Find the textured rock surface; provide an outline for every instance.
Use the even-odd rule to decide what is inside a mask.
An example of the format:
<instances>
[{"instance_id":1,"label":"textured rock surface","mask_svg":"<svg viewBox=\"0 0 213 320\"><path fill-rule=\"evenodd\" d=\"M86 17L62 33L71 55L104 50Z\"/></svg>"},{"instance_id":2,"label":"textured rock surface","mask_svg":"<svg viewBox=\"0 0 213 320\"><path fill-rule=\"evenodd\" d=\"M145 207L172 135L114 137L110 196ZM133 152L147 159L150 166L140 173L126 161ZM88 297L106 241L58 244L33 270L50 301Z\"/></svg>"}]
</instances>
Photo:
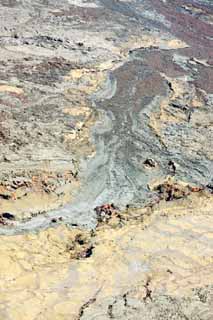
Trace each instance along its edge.
<instances>
[{"instance_id":1,"label":"textured rock surface","mask_svg":"<svg viewBox=\"0 0 213 320\"><path fill-rule=\"evenodd\" d=\"M210 0L135 0L131 1L35 0L0 0L0 239L0 320L103 320L107 319L182 320L213 320L213 119L212 26L213 8ZM103 204L114 203L120 210ZM94 211L94 207L105 208L99 213Z\"/></svg>"},{"instance_id":2,"label":"textured rock surface","mask_svg":"<svg viewBox=\"0 0 213 320\"><path fill-rule=\"evenodd\" d=\"M107 0L98 2L64 1L59 3L54 1L29 3L12 1L1 3L1 27L0 50L1 56L0 79L0 111L1 167L0 182L1 212L11 210L19 221L60 207L74 199L71 204L51 215L63 216L69 222L90 226L95 226L94 207L105 202L114 202L123 207L127 204L140 206L155 200L155 195L148 189L153 180L165 178L169 175L175 175L177 179L203 186L212 183L212 59L211 55L212 49L212 6L202 2L152 1L115 2ZM47 225L48 221L39 216L34 222L18 228L25 229ZM151 158L156 166L147 166L146 161Z\"/></svg>"},{"instance_id":3,"label":"textured rock surface","mask_svg":"<svg viewBox=\"0 0 213 320\"><path fill-rule=\"evenodd\" d=\"M196 192L183 199L169 201L162 201L153 208L130 210L114 215L107 224L101 224L95 232L68 228L63 225L33 234L1 237L0 250L1 261L0 268L0 294L1 300L0 319L20 319L24 320L39 319L152 319L195 319L210 320L213 316L213 284L212 280L213 260L213 232L212 195L205 192Z\"/></svg>"}]
</instances>

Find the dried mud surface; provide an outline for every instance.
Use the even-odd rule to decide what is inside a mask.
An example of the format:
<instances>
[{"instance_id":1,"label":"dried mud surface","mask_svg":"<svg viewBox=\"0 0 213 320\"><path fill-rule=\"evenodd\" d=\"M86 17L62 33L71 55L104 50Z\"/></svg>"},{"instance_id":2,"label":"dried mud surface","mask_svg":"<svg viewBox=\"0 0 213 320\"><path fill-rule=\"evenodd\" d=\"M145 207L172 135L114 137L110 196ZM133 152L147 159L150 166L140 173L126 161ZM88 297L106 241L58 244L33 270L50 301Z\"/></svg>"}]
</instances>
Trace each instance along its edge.
<instances>
[{"instance_id":1,"label":"dried mud surface","mask_svg":"<svg viewBox=\"0 0 213 320\"><path fill-rule=\"evenodd\" d=\"M213 318L213 231L212 227L213 191L213 56L213 28L213 7L211 1L197 0L89 1L77 0L49 1L1 0L0 5L0 233L0 320L144 319L209 320ZM103 211L100 216L94 208L107 203L114 203L116 207L110 212Z\"/></svg>"},{"instance_id":2,"label":"dried mud surface","mask_svg":"<svg viewBox=\"0 0 213 320\"><path fill-rule=\"evenodd\" d=\"M62 224L56 228L49 228L38 233L29 233L24 235L8 236L1 236L0 251L1 260L0 293L1 300L0 309L0 319L42 320L59 319L87 320L92 319L145 319L150 320L175 319L211 320L213 316L213 285L212 281L213 255L213 233L212 196L203 191L197 193L193 193L184 199L169 201L164 201L152 208L129 210L122 212L116 212L105 222L100 222L95 231L88 231L79 228L71 229Z\"/></svg>"}]
</instances>

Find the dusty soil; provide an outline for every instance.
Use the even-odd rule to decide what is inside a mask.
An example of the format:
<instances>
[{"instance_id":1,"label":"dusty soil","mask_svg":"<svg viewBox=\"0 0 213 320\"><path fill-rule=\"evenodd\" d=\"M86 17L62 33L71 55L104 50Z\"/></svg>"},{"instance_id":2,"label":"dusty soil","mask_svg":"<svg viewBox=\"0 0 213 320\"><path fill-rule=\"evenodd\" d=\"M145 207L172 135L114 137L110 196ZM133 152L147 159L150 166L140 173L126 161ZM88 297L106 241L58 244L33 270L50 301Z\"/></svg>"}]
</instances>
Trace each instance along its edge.
<instances>
[{"instance_id":1,"label":"dusty soil","mask_svg":"<svg viewBox=\"0 0 213 320\"><path fill-rule=\"evenodd\" d=\"M49 1L1 0L0 5L0 238L0 320L137 319L157 320L164 319L211 320L213 316L212 214L213 204L213 74L212 39L213 7L211 1L197 0L151 0L115 1L107 0L87 1L77 0Z\"/></svg>"},{"instance_id":2,"label":"dusty soil","mask_svg":"<svg viewBox=\"0 0 213 320\"><path fill-rule=\"evenodd\" d=\"M213 316L213 284L212 280L213 260L213 235L212 195L204 191L194 192L184 198L174 199L170 201L163 200L157 205L143 209L120 211L115 211L107 221L99 223L95 231L87 231L77 228L70 229L63 224L55 228L49 228L40 232L14 236L1 236L0 251L1 260L0 271L0 294L1 298L0 319L44 320L57 319L75 320L84 319L145 319L149 320L172 319L184 320L188 319L211 320Z\"/></svg>"}]
</instances>

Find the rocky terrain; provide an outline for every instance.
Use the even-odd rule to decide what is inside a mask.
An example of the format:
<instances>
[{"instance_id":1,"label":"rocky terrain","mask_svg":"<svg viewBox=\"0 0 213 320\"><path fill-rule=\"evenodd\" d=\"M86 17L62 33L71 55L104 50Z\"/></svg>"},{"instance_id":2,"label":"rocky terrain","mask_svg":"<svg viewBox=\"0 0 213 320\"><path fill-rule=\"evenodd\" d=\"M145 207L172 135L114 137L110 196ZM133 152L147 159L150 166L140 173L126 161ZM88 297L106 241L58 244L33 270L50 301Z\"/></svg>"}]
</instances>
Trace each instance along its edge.
<instances>
[{"instance_id":1,"label":"rocky terrain","mask_svg":"<svg viewBox=\"0 0 213 320\"><path fill-rule=\"evenodd\" d=\"M0 320L119 319L159 319L208 320L213 319L213 141L213 56L213 6L211 1L197 0L116 0L85 1L81 0L20 0L0 0L0 235Z\"/></svg>"},{"instance_id":2,"label":"rocky terrain","mask_svg":"<svg viewBox=\"0 0 213 320\"><path fill-rule=\"evenodd\" d=\"M56 228L49 228L38 233L12 236L1 236L0 250L1 260L1 273L0 284L1 292L0 319L44 320L55 319L83 319L87 320L94 319L144 319L211 320L213 316L213 284L212 279L213 257L213 247L212 226L213 222L212 205L212 196L203 191L198 193L193 193L184 199L169 201L164 201L152 208L129 210L122 212L114 212L107 222L100 222L95 231L87 231L80 229L70 229L62 224Z\"/></svg>"}]
</instances>

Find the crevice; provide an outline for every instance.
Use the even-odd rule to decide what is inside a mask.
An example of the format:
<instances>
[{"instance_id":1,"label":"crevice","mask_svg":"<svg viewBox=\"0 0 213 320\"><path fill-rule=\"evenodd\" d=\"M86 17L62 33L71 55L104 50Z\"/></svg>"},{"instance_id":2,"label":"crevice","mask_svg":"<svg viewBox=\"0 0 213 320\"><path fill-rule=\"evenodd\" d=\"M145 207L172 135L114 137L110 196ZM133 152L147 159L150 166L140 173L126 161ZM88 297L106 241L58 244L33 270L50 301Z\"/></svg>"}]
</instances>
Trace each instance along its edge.
<instances>
[{"instance_id":1,"label":"crevice","mask_svg":"<svg viewBox=\"0 0 213 320\"><path fill-rule=\"evenodd\" d=\"M107 314L108 315L110 319L114 319L115 318L113 312L113 306L116 302L115 300L112 305L111 303L108 307Z\"/></svg>"},{"instance_id":2,"label":"crevice","mask_svg":"<svg viewBox=\"0 0 213 320\"><path fill-rule=\"evenodd\" d=\"M95 301L96 303L96 297L89 299L87 302L82 305L80 309L78 318L76 319L80 320L84 314L85 310L85 309L89 308L90 304L91 306Z\"/></svg>"},{"instance_id":3,"label":"crevice","mask_svg":"<svg viewBox=\"0 0 213 320\"><path fill-rule=\"evenodd\" d=\"M101 289L102 288L99 288L92 298L91 298L80 307L78 317L77 316L76 320L80 320L84 315L85 310L89 308L90 306L96 302L97 296L99 293Z\"/></svg>"},{"instance_id":4,"label":"crevice","mask_svg":"<svg viewBox=\"0 0 213 320\"><path fill-rule=\"evenodd\" d=\"M149 299L151 302L152 300L152 291L149 286L150 286L151 280L149 277L145 285L144 286L144 287L146 291L145 297L143 299L144 303L145 302Z\"/></svg>"}]
</instances>

